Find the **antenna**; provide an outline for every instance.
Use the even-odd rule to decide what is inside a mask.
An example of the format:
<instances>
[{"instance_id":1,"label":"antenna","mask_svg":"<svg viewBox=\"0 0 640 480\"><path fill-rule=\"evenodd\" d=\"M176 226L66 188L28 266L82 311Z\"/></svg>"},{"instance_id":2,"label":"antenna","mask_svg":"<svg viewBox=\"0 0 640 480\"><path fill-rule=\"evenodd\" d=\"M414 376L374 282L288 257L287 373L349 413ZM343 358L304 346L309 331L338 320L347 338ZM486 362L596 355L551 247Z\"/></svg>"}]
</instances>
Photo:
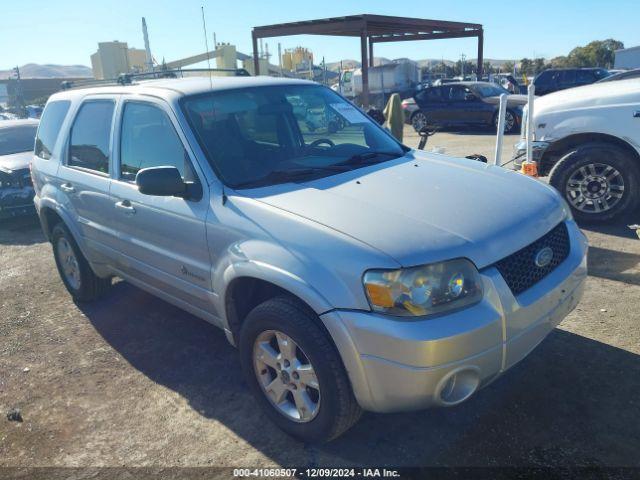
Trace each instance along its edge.
<instances>
[{"instance_id":1,"label":"antenna","mask_svg":"<svg viewBox=\"0 0 640 480\"><path fill-rule=\"evenodd\" d=\"M212 76L210 62L210 54L209 50L208 43L206 28L205 16L204 12L204 8L205 7L201 6L202 18L204 35L206 52L207 56L207 63L209 71L210 88L213 89L212 80Z\"/></svg>"}]
</instances>

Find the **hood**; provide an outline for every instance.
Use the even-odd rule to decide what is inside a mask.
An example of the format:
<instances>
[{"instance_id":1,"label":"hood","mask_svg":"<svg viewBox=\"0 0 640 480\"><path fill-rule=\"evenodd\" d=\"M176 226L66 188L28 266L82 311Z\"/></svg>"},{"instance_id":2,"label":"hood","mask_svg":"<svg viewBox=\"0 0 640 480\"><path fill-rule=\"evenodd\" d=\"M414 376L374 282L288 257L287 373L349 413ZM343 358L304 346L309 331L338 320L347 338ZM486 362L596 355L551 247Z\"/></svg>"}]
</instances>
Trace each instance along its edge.
<instances>
[{"instance_id":1,"label":"hood","mask_svg":"<svg viewBox=\"0 0 640 480\"><path fill-rule=\"evenodd\" d=\"M470 258L478 268L487 266L526 246L549 231L565 217L564 207L557 193L542 183L509 170L469 160L413 151L401 158L301 184L286 184L244 191L245 196L324 225L358 240L393 257L401 266L412 266L460 257Z\"/></svg>"},{"instance_id":2,"label":"hood","mask_svg":"<svg viewBox=\"0 0 640 480\"><path fill-rule=\"evenodd\" d=\"M534 108L534 115L543 114L549 112L570 110L581 108L592 108L600 106L630 104L640 103L640 78L620 81L597 83L585 86L572 88L556 92L540 97L536 97Z\"/></svg>"},{"instance_id":3,"label":"hood","mask_svg":"<svg viewBox=\"0 0 640 480\"><path fill-rule=\"evenodd\" d=\"M527 104L528 99L527 95L517 94L508 94L507 97L507 106L523 106ZM487 103L498 105L500 101L500 96L493 96L491 97L484 97L483 100Z\"/></svg>"},{"instance_id":4,"label":"hood","mask_svg":"<svg viewBox=\"0 0 640 480\"><path fill-rule=\"evenodd\" d=\"M2 170L10 172L23 169L28 168L33 155L33 151L27 151L13 154L0 156L0 170Z\"/></svg>"}]
</instances>

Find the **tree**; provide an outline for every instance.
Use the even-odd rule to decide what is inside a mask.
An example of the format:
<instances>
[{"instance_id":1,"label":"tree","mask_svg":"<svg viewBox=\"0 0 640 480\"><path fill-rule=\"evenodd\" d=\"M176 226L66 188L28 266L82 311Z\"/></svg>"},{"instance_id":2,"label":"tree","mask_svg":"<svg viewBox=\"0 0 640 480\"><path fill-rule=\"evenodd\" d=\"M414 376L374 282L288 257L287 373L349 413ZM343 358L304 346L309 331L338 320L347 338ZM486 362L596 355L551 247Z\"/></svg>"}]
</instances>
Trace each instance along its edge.
<instances>
[{"instance_id":1,"label":"tree","mask_svg":"<svg viewBox=\"0 0 640 480\"><path fill-rule=\"evenodd\" d=\"M617 40L611 39L607 39L603 41L593 41L585 46L580 46L575 48L565 57L558 57L552 61L553 66L578 68L581 67L593 67L612 68L615 60L615 50L624 48L624 44Z\"/></svg>"},{"instance_id":2,"label":"tree","mask_svg":"<svg viewBox=\"0 0 640 480\"><path fill-rule=\"evenodd\" d=\"M503 65L501 69L502 70L505 72L509 73L513 73L514 72L515 64L513 61L506 61Z\"/></svg>"}]
</instances>

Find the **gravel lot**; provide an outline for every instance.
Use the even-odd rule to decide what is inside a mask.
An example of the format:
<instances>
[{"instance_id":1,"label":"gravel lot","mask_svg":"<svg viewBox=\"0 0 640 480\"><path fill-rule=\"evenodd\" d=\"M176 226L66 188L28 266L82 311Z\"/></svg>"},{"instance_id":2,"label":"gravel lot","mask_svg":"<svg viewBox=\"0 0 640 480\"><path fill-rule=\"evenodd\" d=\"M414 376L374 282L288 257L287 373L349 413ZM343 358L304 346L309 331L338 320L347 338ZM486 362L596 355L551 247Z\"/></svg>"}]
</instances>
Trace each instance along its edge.
<instances>
[{"instance_id":1,"label":"gravel lot","mask_svg":"<svg viewBox=\"0 0 640 480\"><path fill-rule=\"evenodd\" d=\"M589 260L590 275L583 302L533 353L504 376L459 407L393 415L365 414L359 424L335 442L321 447L299 444L275 428L261 413L242 382L236 351L229 345L221 331L124 282L118 282L103 301L90 305L74 305L59 279L50 249L34 220L29 219L0 224L0 466L221 466L329 465L582 466L640 466L640 240L624 225L640 221L639 216L605 228L585 229L591 244ZM439 145L452 154L482 153L490 157L495 140L490 133L440 133L431 139L427 149ZM19 407L24 422L8 422L5 413ZM504 159L508 159L516 136L506 139ZM417 145L416 135L406 135L405 144Z\"/></svg>"}]
</instances>

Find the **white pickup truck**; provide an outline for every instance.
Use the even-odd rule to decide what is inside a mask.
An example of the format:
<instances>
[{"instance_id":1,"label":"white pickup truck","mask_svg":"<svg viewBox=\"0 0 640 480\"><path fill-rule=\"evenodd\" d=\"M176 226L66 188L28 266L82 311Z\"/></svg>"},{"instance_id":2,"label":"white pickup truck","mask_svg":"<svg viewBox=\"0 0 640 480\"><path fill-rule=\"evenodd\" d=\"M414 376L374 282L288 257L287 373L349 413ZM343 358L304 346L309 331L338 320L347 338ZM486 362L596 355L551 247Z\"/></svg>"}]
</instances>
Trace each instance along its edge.
<instances>
[{"instance_id":1,"label":"white pickup truck","mask_svg":"<svg viewBox=\"0 0 640 480\"><path fill-rule=\"evenodd\" d=\"M581 221L602 222L632 213L640 204L640 78L616 82L605 82L558 92L535 99L534 108L534 132L533 159L538 163L538 171L541 176L549 176L550 184L560 191L569 203L576 219ZM526 153L525 133L523 128L522 140L515 146L515 166L519 169Z\"/></svg>"}]
</instances>

